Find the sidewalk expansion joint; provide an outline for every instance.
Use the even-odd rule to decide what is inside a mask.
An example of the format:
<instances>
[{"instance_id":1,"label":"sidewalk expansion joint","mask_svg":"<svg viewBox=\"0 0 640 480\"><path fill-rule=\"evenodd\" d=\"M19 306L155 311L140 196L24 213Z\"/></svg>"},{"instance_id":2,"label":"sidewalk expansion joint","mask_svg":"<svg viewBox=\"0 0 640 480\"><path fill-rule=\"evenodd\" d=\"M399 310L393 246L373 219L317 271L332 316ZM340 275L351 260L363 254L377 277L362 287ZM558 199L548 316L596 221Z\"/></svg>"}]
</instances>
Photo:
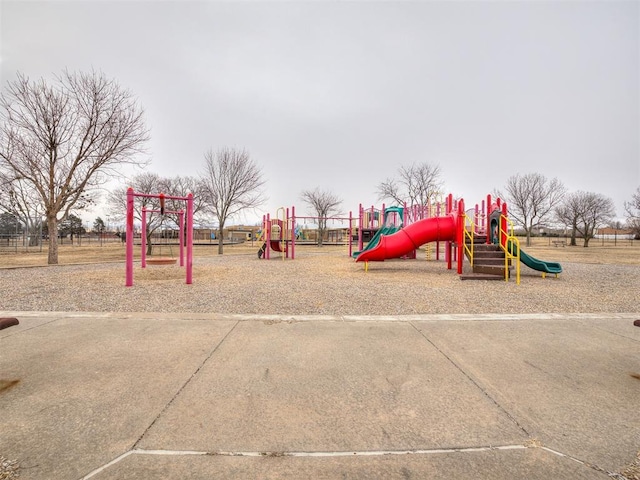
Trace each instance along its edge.
<instances>
[{"instance_id":1,"label":"sidewalk expansion joint","mask_svg":"<svg viewBox=\"0 0 640 480\"><path fill-rule=\"evenodd\" d=\"M179 396L186 387L199 373L204 366L226 340L228 337L235 329L240 322L236 321L233 325L220 341L215 346L206 357L198 366L195 371L191 374L160 412L149 425L135 442L132 448L134 452L142 440L149 431L157 422Z\"/></svg>"},{"instance_id":2,"label":"sidewalk expansion joint","mask_svg":"<svg viewBox=\"0 0 640 480\"><path fill-rule=\"evenodd\" d=\"M348 451L293 451L289 452L273 451L217 451L213 452L205 451L175 450L150 450L135 448L126 452L84 476L79 480L88 480L132 455L167 456L189 456L254 457L340 457L367 456L408 455L431 455L457 453L474 453L491 451L524 450L531 448L524 445L507 445L493 446L432 449L384 450Z\"/></svg>"},{"instance_id":3,"label":"sidewalk expansion joint","mask_svg":"<svg viewBox=\"0 0 640 480\"><path fill-rule=\"evenodd\" d=\"M428 449L382 450L347 451L215 451L170 450L154 449L145 449L135 448L126 452L82 477L80 480L88 480L132 455L161 456L185 457L189 456L232 457L264 458L269 457L302 457L313 458L352 457L356 456L367 457L402 455L434 455L475 453L520 450L539 449L549 453L575 462L585 467L605 474L615 480L630 480L622 474L608 471L600 467L544 446L536 442L527 442L523 444L501 445L493 445L473 447L459 447Z\"/></svg>"},{"instance_id":4,"label":"sidewalk expansion joint","mask_svg":"<svg viewBox=\"0 0 640 480\"><path fill-rule=\"evenodd\" d=\"M214 452L196 451L147 450L141 449L132 450L132 454L147 455L163 455L186 456L193 455L216 456L251 457L335 457L405 455L417 454L420 455L458 453L470 453L503 450L523 450L529 447L522 445L504 445L500 446L465 447L459 448L427 449L387 450L345 451L292 451L288 452L284 451L218 451Z\"/></svg>"},{"instance_id":5,"label":"sidewalk expansion joint","mask_svg":"<svg viewBox=\"0 0 640 480\"><path fill-rule=\"evenodd\" d=\"M486 389L482 386L468 373L457 363L440 348L429 338L412 322L408 322L420 335L454 366L458 370L490 400L509 420L515 424L517 428L523 432L528 437L532 437L529 433L512 414L508 411L494 398L490 394Z\"/></svg>"}]
</instances>

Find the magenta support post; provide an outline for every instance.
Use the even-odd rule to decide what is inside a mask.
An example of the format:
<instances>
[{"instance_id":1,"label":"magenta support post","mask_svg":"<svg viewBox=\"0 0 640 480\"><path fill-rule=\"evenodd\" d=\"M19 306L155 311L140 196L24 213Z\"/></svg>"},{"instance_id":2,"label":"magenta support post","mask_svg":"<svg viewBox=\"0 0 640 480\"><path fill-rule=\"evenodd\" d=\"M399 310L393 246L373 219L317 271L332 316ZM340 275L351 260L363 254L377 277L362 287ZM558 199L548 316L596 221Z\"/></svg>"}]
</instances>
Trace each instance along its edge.
<instances>
[{"instance_id":1,"label":"magenta support post","mask_svg":"<svg viewBox=\"0 0 640 480\"><path fill-rule=\"evenodd\" d=\"M268 260L269 258L270 260L270 251L271 229L271 222L270 215L271 214L267 213L266 220L265 239L266 245L264 254L264 258Z\"/></svg>"},{"instance_id":2,"label":"magenta support post","mask_svg":"<svg viewBox=\"0 0 640 480\"><path fill-rule=\"evenodd\" d=\"M135 193L133 188L129 187L127 191L126 236L126 276L125 285L129 287L133 285L134 213L134 197L153 198L160 198L185 201L187 205L186 216L187 234L186 248L187 252L186 283L191 285L192 281L193 249L193 194L189 193L187 197L169 196L163 194L157 195L151 194ZM146 215L149 211L143 208L142 211L141 255L143 269L146 265ZM178 212L170 212L179 214L180 240L180 265L183 266L183 255L182 250L183 246L182 235L183 237L184 214L182 210Z\"/></svg>"},{"instance_id":3,"label":"magenta support post","mask_svg":"<svg viewBox=\"0 0 640 480\"><path fill-rule=\"evenodd\" d=\"M133 286L133 220L134 214L133 210L134 204L134 193L133 188L129 187L127 191L127 202L126 225L126 286Z\"/></svg>"},{"instance_id":4,"label":"magenta support post","mask_svg":"<svg viewBox=\"0 0 640 480\"><path fill-rule=\"evenodd\" d=\"M363 235L362 231L364 227L364 212L361 202L359 205L359 210L358 231L358 250L361 251L363 250Z\"/></svg>"},{"instance_id":5,"label":"magenta support post","mask_svg":"<svg viewBox=\"0 0 640 480\"><path fill-rule=\"evenodd\" d=\"M296 223L295 210L295 206L292 206L291 209L291 259L294 260L295 258L295 250L296 230Z\"/></svg>"},{"instance_id":6,"label":"magenta support post","mask_svg":"<svg viewBox=\"0 0 640 480\"><path fill-rule=\"evenodd\" d=\"M186 284L192 284L192 277L193 255L193 212L194 208L193 203L193 194L189 193L187 197L187 254L186 277Z\"/></svg>"},{"instance_id":7,"label":"magenta support post","mask_svg":"<svg viewBox=\"0 0 640 480\"><path fill-rule=\"evenodd\" d=\"M486 244L490 244L491 242L491 238L492 232L490 231L491 227L490 222L490 217L492 205L492 199L491 194L488 194L486 200L486 208L485 212L486 220Z\"/></svg>"},{"instance_id":8,"label":"magenta support post","mask_svg":"<svg viewBox=\"0 0 640 480\"><path fill-rule=\"evenodd\" d=\"M141 233L141 267L146 269L146 252L147 238L146 231L147 233L146 216L147 210L144 208L142 208L141 221L142 226Z\"/></svg>"},{"instance_id":9,"label":"magenta support post","mask_svg":"<svg viewBox=\"0 0 640 480\"><path fill-rule=\"evenodd\" d=\"M184 266L184 229L185 231L184 224L184 210L180 210L178 216L179 214L179 251L180 261L179 263L181 267Z\"/></svg>"},{"instance_id":10,"label":"magenta support post","mask_svg":"<svg viewBox=\"0 0 640 480\"><path fill-rule=\"evenodd\" d=\"M352 211L350 211L349 214L349 226L348 230L349 240L349 256L351 259L352 255L352 238L353 218Z\"/></svg>"}]
</instances>

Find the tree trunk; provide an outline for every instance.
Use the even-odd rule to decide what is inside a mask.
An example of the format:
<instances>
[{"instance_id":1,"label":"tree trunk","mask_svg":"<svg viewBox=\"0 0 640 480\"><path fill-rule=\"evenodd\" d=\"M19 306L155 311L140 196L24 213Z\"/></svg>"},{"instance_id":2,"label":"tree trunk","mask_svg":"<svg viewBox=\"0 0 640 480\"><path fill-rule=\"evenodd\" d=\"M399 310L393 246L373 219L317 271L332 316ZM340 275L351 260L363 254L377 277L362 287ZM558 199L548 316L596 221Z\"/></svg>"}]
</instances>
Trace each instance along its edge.
<instances>
[{"instance_id":1,"label":"tree trunk","mask_svg":"<svg viewBox=\"0 0 640 480\"><path fill-rule=\"evenodd\" d=\"M318 223L318 235L317 244L318 248L323 246L323 241L324 233L326 229L326 221L319 218Z\"/></svg>"},{"instance_id":2,"label":"tree trunk","mask_svg":"<svg viewBox=\"0 0 640 480\"><path fill-rule=\"evenodd\" d=\"M152 256L153 249L153 245L151 237L151 233L150 229L146 226L146 244L147 242L146 249L146 255L150 256L151 254Z\"/></svg>"},{"instance_id":3,"label":"tree trunk","mask_svg":"<svg viewBox=\"0 0 640 480\"><path fill-rule=\"evenodd\" d=\"M584 232L584 242L583 247L587 248L590 240L590 239L594 237L595 231L595 224L592 229L589 225L585 225Z\"/></svg>"},{"instance_id":4,"label":"tree trunk","mask_svg":"<svg viewBox=\"0 0 640 480\"><path fill-rule=\"evenodd\" d=\"M47 215L47 221L49 238L48 247L48 264L58 264L58 224L56 215Z\"/></svg>"},{"instance_id":5,"label":"tree trunk","mask_svg":"<svg viewBox=\"0 0 640 480\"><path fill-rule=\"evenodd\" d=\"M571 235L570 246L576 246L577 226L575 223L572 227Z\"/></svg>"},{"instance_id":6,"label":"tree trunk","mask_svg":"<svg viewBox=\"0 0 640 480\"><path fill-rule=\"evenodd\" d=\"M526 230L526 246L529 247L531 246L531 230L530 228Z\"/></svg>"},{"instance_id":7,"label":"tree trunk","mask_svg":"<svg viewBox=\"0 0 640 480\"><path fill-rule=\"evenodd\" d=\"M223 236L224 232L224 226L221 224L218 231L218 254L221 255L223 254L223 246L224 240Z\"/></svg>"},{"instance_id":8,"label":"tree trunk","mask_svg":"<svg viewBox=\"0 0 640 480\"><path fill-rule=\"evenodd\" d=\"M27 225L26 230L29 236L29 243L28 243L30 247L38 246L41 240L39 237L39 230L38 226L34 221L27 219Z\"/></svg>"}]
</instances>

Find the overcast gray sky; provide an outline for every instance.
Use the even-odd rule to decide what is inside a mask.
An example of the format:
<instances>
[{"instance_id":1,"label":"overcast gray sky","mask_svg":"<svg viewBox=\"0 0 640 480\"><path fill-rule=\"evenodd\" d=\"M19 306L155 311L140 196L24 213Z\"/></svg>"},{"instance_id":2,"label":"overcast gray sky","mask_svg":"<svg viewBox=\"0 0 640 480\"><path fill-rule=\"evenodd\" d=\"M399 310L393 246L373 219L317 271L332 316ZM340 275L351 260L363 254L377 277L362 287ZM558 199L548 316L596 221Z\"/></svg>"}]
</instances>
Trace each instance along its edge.
<instances>
[{"instance_id":1,"label":"overcast gray sky","mask_svg":"<svg viewBox=\"0 0 640 480\"><path fill-rule=\"evenodd\" d=\"M196 175L203 170L205 151L226 146L246 148L264 171L269 199L262 210L274 213L277 207L295 205L300 214L305 212L299 193L317 186L341 196L345 213L357 209L358 203L377 205L376 186L403 165L424 162L441 165L446 191L465 198L468 205L479 202L513 175L535 172L562 180L569 189L601 193L613 199L622 218L622 206L640 184L640 3L636 1L472 1L354 2L24 1L1 0L1 81L14 80L17 70L35 79L68 70L101 70L138 96L152 134L149 169L163 176Z\"/></svg>"}]
</instances>

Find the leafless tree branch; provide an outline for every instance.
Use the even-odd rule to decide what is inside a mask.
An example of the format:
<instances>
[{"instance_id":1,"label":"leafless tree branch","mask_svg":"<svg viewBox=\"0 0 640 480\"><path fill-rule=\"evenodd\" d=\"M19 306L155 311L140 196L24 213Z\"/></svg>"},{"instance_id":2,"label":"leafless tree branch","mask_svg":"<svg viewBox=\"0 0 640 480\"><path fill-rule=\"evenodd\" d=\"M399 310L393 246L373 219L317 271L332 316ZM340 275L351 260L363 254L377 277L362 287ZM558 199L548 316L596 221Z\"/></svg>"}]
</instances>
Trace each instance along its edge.
<instances>
[{"instance_id":1,"label":"leafless tree branch","mask_svg":"<svg viewBox=\"0 0 640 480\"><path fill-rule=\"evenodd\" d=\"M324 191L317 188L313 190L306 190L301 193L302 200L312 209L313 213L318 219L318 246L322 246L324 234L327 227L327 218L333 216L340 214L340 207L342 200L336 195L329 191Z\"/></svg>"},{"instance_id":2,"label":"leafless tree branch","mask_svg":"<svg viewBox=\"0 0 640 480\"><path fill-rule=\"evenodd\" d=\"M431 197L440 191L443 185L441 178L441 171L439 165L433 165L426 163L408 165L399 167L397 178L389 178L382 182L377 187L377 191L379 200L390 199L398 205L402 207L405 203L410 207L416 205L427 205Z\"/></svg>"},{"instance_id":3,"label":"leafless tree branch","mask_svg":"<svg viewBox=\"0 0 640 480\"><path fill-rule=\"evenodd\" d=\"M58 250L57 241L58 222L67 217L72 209L80 209L92 203L96 188L102 184L107 176L126 163L141 164L137 156L150 136L143 122L143 113L131 93L121 88L115 80L109 80L102 74L92 71L88 73L71 73L66 71L50 84L43 79L32 81L20 73L14 81L8 82L6 90L0 97L0 170L10 177L19 178L30 185L39 196L47 220L49 235L49 263L57 263Z\"/></svg>"},{"instance_id":4,"label":"leafless tree branch","mask_svg":"<svg viewBox=\"0 0 640 480\"><path fill-rule=\"evenodd\" d=\"M613 200L601 194L591 192L577 191L566 195L562 202L555 210L557 218L563 223L571 228L571 245L576 245L576 238L579 233L583 239L583 246L588 247L589 241L595 236L597 229L610 223L615 214L615 208Z\"/></svg>"},{"instance_id":5,"label":"leafless tree branch","mask_svg":"<svg viewBox=\"0 0 640 480\"><path fill-rule=\"evenodd\" d=\"M555 209L560 203L565 195L566 189L562 183L556 178L549 180L543 175L535 173L521 175L517 174L510 177L507 181L504 194L500 191L494 192L508 203L509 213L516 223L522 226L526 232L527 246L531 243L531 236L533 229L542 226L544 221L552 217Z\"/></svg>"},{"instance_id":6,"label":"leafless tree branch","mask_svg":"<svg viewBox=\"0 0 640 480\"><path fill-rule=\"evenodd\" d=\"M250 157L249 153L245 150L224 147L216 152L210 150L205 153L205 170L201 178L203 192L206 196L205 201L210 211L218 219L218 253L223 255L223 230L227 221L244 210L256 208L266 200L263 190L265 182L260 168Z\"/></svg>"}]
</instances>

